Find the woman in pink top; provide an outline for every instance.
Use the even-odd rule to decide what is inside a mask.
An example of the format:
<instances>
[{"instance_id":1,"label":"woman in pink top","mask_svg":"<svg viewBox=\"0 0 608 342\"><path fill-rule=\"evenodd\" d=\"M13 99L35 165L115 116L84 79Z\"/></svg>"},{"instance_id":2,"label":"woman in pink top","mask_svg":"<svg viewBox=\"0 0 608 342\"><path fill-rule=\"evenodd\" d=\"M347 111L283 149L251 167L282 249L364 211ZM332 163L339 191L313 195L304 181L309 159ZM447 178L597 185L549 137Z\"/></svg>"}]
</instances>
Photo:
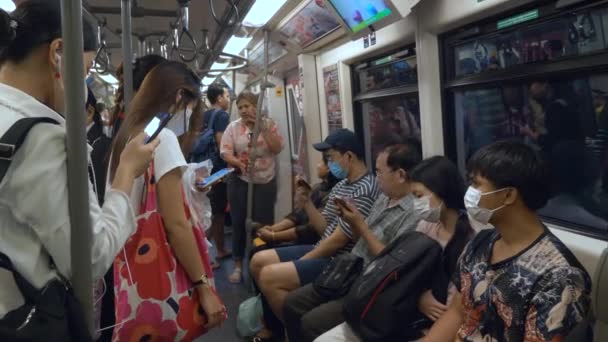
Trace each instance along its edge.
<instances>
[{"instance_id":1,"label":"woman in pink top","mask_svg":"<svg viewBox=\"0 0 608 342\"><path fill-rule=\"evenodd\" d=\"M251 181L254 185L253 215L252 220L265 225L272 225L274 221L274 207L276 199L277 187L275 178L276 172L275 158L283 150L283 139L279 132L276 124L268 118L263 118L261 122L260 133L256 142L256 155L252 156L254 128L257 114L257 107L258 97L251 92L245 91L237 97L237 105L241 119L231 122L226 129L222 138L220 151L222 157L229 165L237 170L236 175L229 180L228 187L228 197L230 202L233 225L233 244L232 251L235 262L235 268L228 280L233 283L240 283L242 278L242 260L244 256L246 245L246 229L245 224L247 212L247 197L248 186Z\"/></svg>"}]
</instances>

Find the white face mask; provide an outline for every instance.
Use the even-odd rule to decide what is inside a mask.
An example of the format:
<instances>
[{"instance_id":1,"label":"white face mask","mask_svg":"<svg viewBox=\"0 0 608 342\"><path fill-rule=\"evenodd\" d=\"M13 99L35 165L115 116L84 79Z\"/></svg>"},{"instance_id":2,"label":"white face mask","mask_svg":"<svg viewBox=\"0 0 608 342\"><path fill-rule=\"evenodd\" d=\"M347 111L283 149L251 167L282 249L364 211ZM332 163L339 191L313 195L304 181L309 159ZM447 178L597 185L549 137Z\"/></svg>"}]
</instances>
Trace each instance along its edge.
<instances>
[{"instance_id":1,"label":"white face mask","mask_svg":"<svg viewBox=\"0 0 608 342\"><path fill-rule=\"evenodd\" d=\"M443 203L433 209L430 204L430 196L431 195L419 198L415 198L413 201L414 208L414 212L419 218L428 222L434 223L439 222L441 214L441 210Z\"/></svg>"},{"instance_id":2,"label":"white face mask","mask_svg":"<svg viewBox=\"0 0 608 342\"><path fill-rule=\"evenodd\" d=\"M177 137L183 135L188 129L189 120L192 114L192 109L187 109L184 111L180 111L172 116L166 127L167 128L174 132Z\"/></svg>"},{"instance_id":3,"label":"white face mask","mask_svg":"<svg viewBox=\"0 0 608 342\"><path fill-rule=\"evenodd\" d=\"M503 205L497 208L493 209L482 208L478 206L482 196L483 196L495 193L505 190L506 188L484 193L473 187L469 186L464 199L466 209L468 214L471 219L477 222L482 225L488 225L493 213L505 207L507 205Z\"/></svg>"}]
</instances>

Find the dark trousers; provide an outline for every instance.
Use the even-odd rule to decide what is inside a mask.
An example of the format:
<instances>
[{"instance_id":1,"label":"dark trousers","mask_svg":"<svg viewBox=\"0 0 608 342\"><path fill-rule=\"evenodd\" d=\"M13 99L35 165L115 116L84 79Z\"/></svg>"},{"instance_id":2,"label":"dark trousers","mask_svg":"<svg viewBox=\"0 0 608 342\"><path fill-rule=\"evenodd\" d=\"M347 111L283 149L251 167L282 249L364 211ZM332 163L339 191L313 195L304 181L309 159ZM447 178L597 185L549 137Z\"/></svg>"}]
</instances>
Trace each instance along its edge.
<instances>
[{"instance_id":1,"label":"dark trousers","mask_svg":"<svg viewBox=\"0 0 608 342\"><path fill-rule=\"evenodd\" d=\"M284 308L285 327L290 342L312 342L324 333L344 322L345 320L342 313L344 298L340 298L336 300L329 301L315 291L312 284L308 284L288 294Z\"/></svg>"},{"instance_id":2,"label":"dark trousers","mask_svg":"<svg viewBox=\"0 0 608 342\"><path fill-rule=\"evenodd\" d=\"M246 228L248 188L248 183L235 176L229 180L228 187L228 197L230 202L233 232L232 241L232 252L235 259L242 259L245 255L247 233ZM274 222L274 210L277 193L277 189L276 180L274 179L267 184L255 184L253 190L253 204L252 221L271 226Z\"/></svg>"}]
</instances>

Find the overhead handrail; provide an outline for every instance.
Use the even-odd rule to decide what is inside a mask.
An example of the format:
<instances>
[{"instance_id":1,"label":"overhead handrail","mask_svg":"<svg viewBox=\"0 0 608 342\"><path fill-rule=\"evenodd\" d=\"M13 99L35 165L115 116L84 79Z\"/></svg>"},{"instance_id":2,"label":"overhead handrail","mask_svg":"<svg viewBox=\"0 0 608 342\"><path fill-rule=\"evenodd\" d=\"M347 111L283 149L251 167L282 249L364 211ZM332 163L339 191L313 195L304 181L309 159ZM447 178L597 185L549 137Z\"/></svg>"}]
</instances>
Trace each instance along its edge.
<instances>
[{"instance_id":1,"label":"overhead handrail","mask_svg":"<svg viewBox=\"0 0 608 342\"><path fill-rule=\"evenodd\" d=\"M240 61L241 64L235 65L220 69L211 69L196 70L200 73L220 73L233 71L237 71L243 69L247 67L249 63L248 58L243 56L222 52L217 56L222 59L230 59L234 61Z\"/></svg>"},{"instance_id":2,"label":"overhead handrail","mask_svg":"<svg viewBox=\"0 0 608 342\"><path fill-rule=\"evenodd\" d=\"M105 16L103 19L98 22L97 38L99 45L96 55L94 60L97 72L101 74L106 74L110 71L111 67L111 61L107 51L107 47L104 30L107 23Z\"/></svg>"},{"instance_id":3,"label":"overhead handrail","mask_svg":"<svg viewBox=\"0 0 608 342\"><path fill-rule=\"evenodd\" d=\"M227 22L227 28L232 28L236 26L240 21L240 16L238 8L234 1L235 0L225 0L231 8L229 14L229 18ZM225 26L218 17L215 11L214 0L209 0L209 5L211 14L213 18L220 27ZM234 11L234 17L231 15Z\"/></svg>"},{"instance_id":4,"label":"overhead handrail","mask_svg":"<svg viewBox=\"0 0 608 342\"><path fill-rule=\"evenodd\" d=\"M189 4L190 0L178 0L179 6L180 6L179 11L178 30L182 29L178 38L174 30L174 39L177 38L176 44L175 45L177 49L179 56L182 61L187 63L191 62L195 60L197 56L197 43L192 35L189 30ZM188 52L180 47L184 45L183 43L184 37L192 44L194 51L191 57L187 57L183 52Z\"/></svg>"},{"instance_id":5,"label":"overhead handrail","mask_svg":"<svg viewBox=\"0 0 608 342\"><path fill-rule=\"evenodd\" d=\"M159 40L160 51L159 52L161 56L162 57L166 59L168 58L168 50L167 46L166 39L167 38L163 37Z\"/></svg>"}]
</instances>

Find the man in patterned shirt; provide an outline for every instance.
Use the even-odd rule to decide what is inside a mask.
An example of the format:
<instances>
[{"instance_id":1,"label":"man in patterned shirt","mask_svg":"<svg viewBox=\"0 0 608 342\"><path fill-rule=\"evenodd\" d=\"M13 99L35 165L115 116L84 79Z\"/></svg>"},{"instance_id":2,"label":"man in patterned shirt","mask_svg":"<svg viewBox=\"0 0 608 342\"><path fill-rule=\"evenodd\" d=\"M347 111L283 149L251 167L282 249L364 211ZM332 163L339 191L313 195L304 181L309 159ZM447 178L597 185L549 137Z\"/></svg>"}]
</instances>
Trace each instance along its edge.
<instances>
[{"instance_id":1,"label":"man in patterned shirt","mask_svg":"<svg viewBox=\"0 0 608 342\"><path fill-rule=\"evenodd\" d=\"M454 341L455 335L458 341L561 341L587 314L589 309L591 280L588 274L575 257L562 242L545 227L535 211L544 206L548 200L550 188L548 171L539 154L529 145L516 142L498 142L480 149L471 159L469 166L472 183L465 197L465 203L472 225L491 223L495 229L481 231L466 248L459 261L459 271L455 277L454 282L459 291L451 306L432 328L425 341Z\"/></svg>"},{"instance_id":2,"label":"man in patterned shirt","mask_svg":"<svg viewBox=\"0 0 608 342\"><path fill-rule=\"evenodd\" d=\"M393 145L388 147L378 156L376 164L377 180L382 193L378 198L373 206L367 219L353 206L349 204L341 209L343 220L348 222L352 230L342 232L358 240L351 252L355 255L361 257L366 265L385 248L385 246L405 231L414 230L419 222L419 217L414 214L413 197L410 192L408 174L422 159L420 143L415 139L409 139L403 144ZM342 312L344 298L329 300L320 294L309 284L291 292L287 297L284 309L285 324L290 342L311 342L323 333L345 321Z\"/></svg>"}]
</instances>

